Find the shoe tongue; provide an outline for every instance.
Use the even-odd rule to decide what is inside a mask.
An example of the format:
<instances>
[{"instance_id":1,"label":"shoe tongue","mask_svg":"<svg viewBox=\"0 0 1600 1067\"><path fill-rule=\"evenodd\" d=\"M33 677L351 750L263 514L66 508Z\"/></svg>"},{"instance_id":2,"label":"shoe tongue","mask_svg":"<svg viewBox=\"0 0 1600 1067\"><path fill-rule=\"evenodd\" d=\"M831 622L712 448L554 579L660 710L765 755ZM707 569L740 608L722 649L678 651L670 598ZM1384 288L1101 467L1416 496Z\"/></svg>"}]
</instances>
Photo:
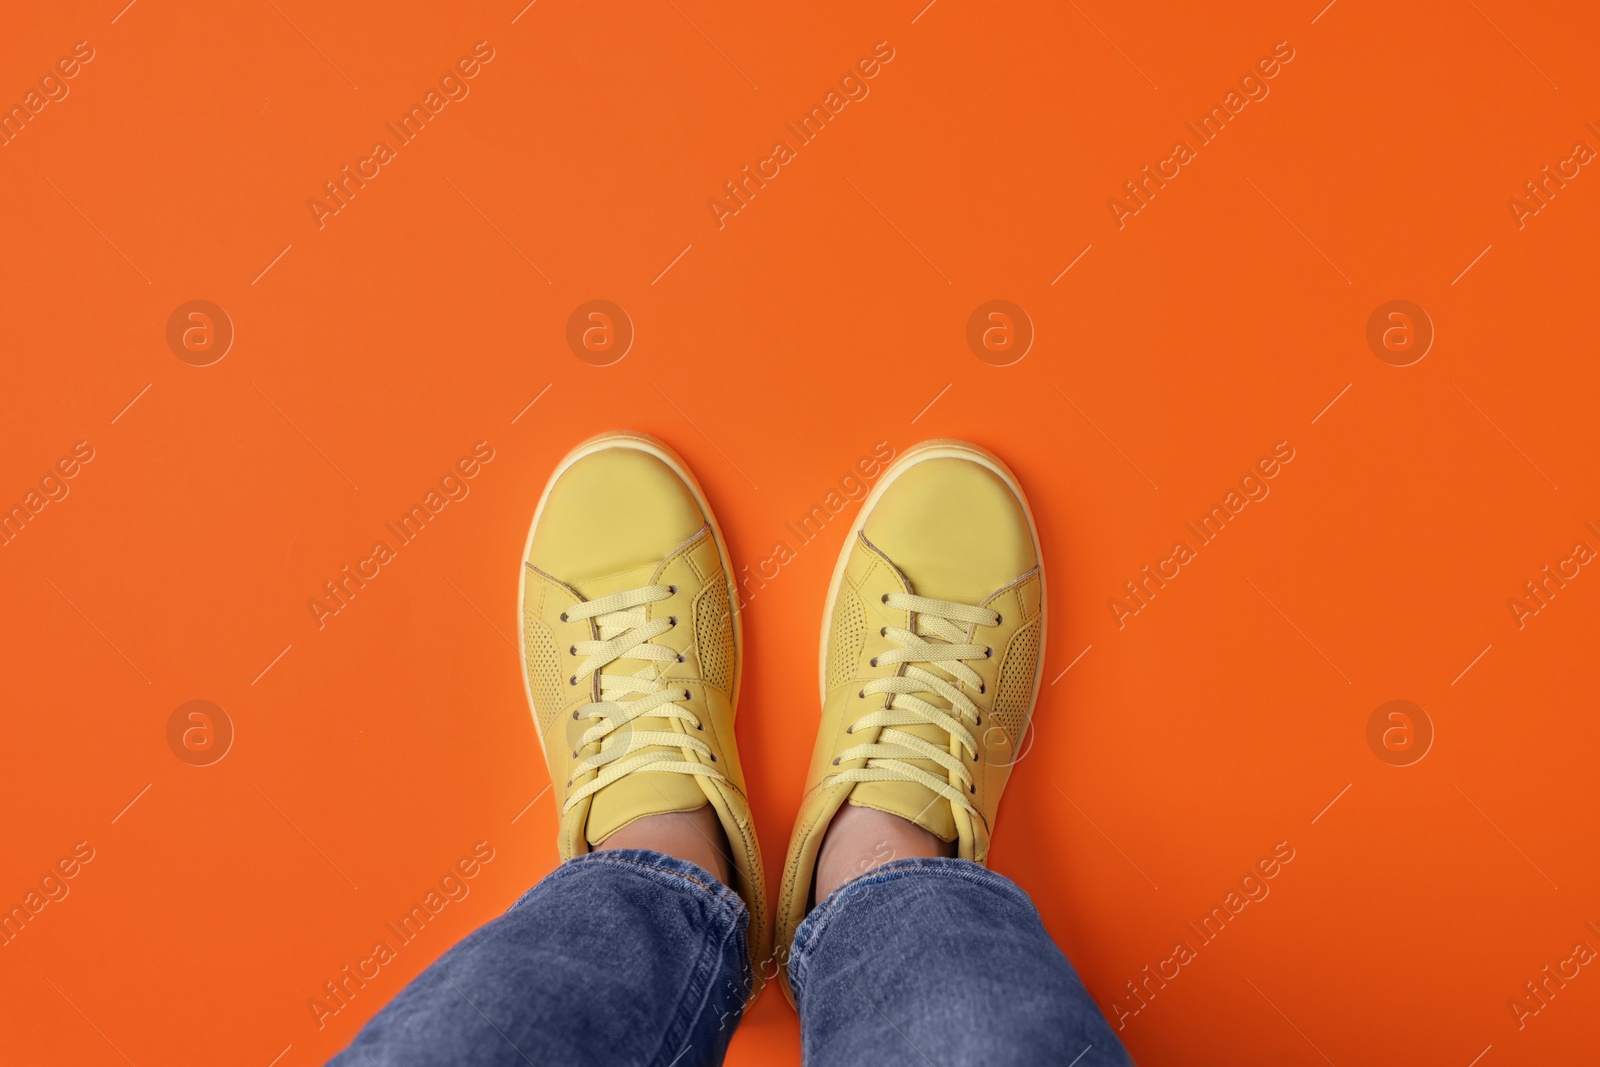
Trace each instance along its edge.
<instances>
[{"instance_id":1,"label":"shoe tongue","mask_svg":"<svg viewBox=\"0 0 1600 1067\"><path fill-rule=\"evenodd\" d=\"M920 826L946 842L956 841L958 834L952 804L948 799L917 783L901 781L873 781L857 783L851 792L850 803L875 809L899 816ZM950 737L941 729L932 725L908 725L893 728L927 741L944 750L950 743ZM913 759L902 761L943 780L948 776L948 770L929 760Z\"/></svg>"},{"instance_id":2,"label":"shoe tongue","mask_svg":"<svg viewBox=\"0 0 1600 1067\"><path fill-rule=\"evenodd\" d=\"M640 771L628 775L596 792L591 799L586 825L586 837L591 847L600 846L612 833L643 816L696 810L708 802L694 776L674 773ZM566 577L567 582L588 601L622 591L652 584L660 565L657 561L604 575ZM608 664L602 672L609 675L634 674L644 669L659 670L662 664L634 658L623 658ZM647 715L634 720L630 728L639 731L673 731L673 720Z\"/></svg>"},{"instance_id":3,"label":"shoe tongue","mask_svg":"<svg viewBox=\"0 0 1600 1067\"><path fill-rule=\"evenodd\" d=\"M626 776L593 794L586 824L586 837L591 846L599 846L613 833L642 816L697 810L708 802L694 775L641 771ZM663 720L646 717L634 721L652 729L664 728Z\"/></svg>"},{"instance_id":4,"label":"shoe tongue","mask_svg":"<svg viewBox=\"0 0 1600 1067\"><path fill-rule=\"evenodd\" d=\"M591 575L569 573L561 575L562 579L587 600L595 600L614 593L651 584L661 563L657 560L634 567L605 574Z\"/></svg>"}]
</instances>

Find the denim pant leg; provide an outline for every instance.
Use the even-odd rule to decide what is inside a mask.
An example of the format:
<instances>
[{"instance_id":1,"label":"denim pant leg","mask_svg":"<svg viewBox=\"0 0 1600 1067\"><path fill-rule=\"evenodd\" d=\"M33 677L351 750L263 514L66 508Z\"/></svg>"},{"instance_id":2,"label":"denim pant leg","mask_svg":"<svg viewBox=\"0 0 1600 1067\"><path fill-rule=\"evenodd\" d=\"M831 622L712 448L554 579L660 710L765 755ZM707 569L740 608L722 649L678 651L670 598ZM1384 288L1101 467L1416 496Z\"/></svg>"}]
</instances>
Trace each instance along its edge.
<instances>
[{"instance_id":1,"label":"denim pant leg","mask_svg":"<svg viewBox=\"0 0 1600 1067\"><path fill-rule=\"evenodd\" d=\"M550 1065L630 1065L688 1067L720 1064L749 992L751 977L747 956L747 910L738 895L695 864L647 850L618 850L589 853L560 865L502 915L467 936L421 973L371 1020L329 1067L546 1067Z\"/></svg>"},{"instance_id":2,"label":"denim pant leg","mask_svg":"<svg viewBox=\"0 0 1600 1067\"><path fill-rule=\"evenodd\" d=\"M808 1067L923 1067L947 1065L1097 1067L1132 1064L1130 1058L1062 952L1052 943L1028 897L1011 881L966 860L939 858L895 860L840 888L809 914L797 931L788 967L801 1016L804 1061Z\"/></svg>"}]
</instances>

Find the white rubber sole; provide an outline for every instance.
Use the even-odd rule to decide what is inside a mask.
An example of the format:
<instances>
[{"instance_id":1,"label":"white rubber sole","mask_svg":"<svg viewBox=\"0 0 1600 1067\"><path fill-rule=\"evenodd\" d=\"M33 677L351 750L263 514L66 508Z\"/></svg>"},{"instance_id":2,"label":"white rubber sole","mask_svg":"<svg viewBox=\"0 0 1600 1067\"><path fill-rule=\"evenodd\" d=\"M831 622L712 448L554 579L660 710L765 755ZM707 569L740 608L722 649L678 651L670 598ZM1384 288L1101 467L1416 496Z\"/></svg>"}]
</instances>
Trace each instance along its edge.
<instances>
[{"instance_id":1,"label":"white rubber sole","mask_svg":"<svg viewBox=\"0 0 1600 1067\"><path fill-rule=\"evenodd\" d=\"M890 485L913 466L924 461L943 458L957 458L977 463L999 476L1008 486L1021 505L1027 522L1040 572L1040 652L1037 658L1033 694L1028 713L1030 721L1038 698L1043 669L1048 609L1043 554L1033 516L1027 498L1013 473L998 457L975 445L954 439L932 439L913 446L896 458L863 502L842 547L829 588L822 616L818 655L820 700L826 702L828 648L827 639L839 591L853 546L872 509Z\"/></svg>"},{"instance_id":2,"label":"white rubber sole","mask_svg":"<svg viewBox=\"0 0 1600 1067\"><path fill-rule=\"evenodd\" d=\"M703 490L683 460L665 443L649 435L628 431L617 431L599 435L583 442L561 460L547 482L538 502L525 542L519 568L517 634L524 693L547 766L548 758L528 675L523 610L526 588L527 562L535 532L552 489L560 477L580 459L609 448L629 448L649 454L662 462L687 485L711 528L727 580L730 610L734 632L736 671L731 697L732 717L737 718L738 699L742 680L742 624L736 581L725 539Z\"/></svg>"}]
</instances>

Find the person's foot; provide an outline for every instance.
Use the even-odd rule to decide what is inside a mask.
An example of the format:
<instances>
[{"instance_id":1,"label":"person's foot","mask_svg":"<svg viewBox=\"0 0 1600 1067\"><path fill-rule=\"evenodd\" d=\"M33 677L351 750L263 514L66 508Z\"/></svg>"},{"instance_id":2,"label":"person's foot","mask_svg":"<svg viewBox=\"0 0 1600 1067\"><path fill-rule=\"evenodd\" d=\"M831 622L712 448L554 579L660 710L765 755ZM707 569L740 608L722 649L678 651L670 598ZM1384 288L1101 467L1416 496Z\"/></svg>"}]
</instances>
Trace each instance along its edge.
<instances>
[{"instance_id":1,"label":"person's foot","mask_svg":"<svg viewBox=\"0 0 1600 1067\"><path fill-rule=\"evenodd\" d=\"M558 845L562 858L610 848L646 848L695 862L740 892L749 909L751 958L763 960L768 952L763 871L735 741L740 635L729 556L704 495L680 459L661 442L635 433L612 433L584 442L558 465L540 500L526 544L520 592L520 638L526 691L547 761L560 818Z\"/></svg>"},{"instance_id":2,"label":"person's foot","mask_svg":"<svg viewBox=\"0 0 1600 1067\"><path fill-rule=\"evenodd\" d=\"M1024 496L1013 475L996 457L966 442L938 440L915 446L896 460L864 503L836 567L823 618L819 670L823 707L808 782L793 832L777 907L776 944L785 951L808 910L840 885L892 859L944 855L986 862L996 810L1038 695L1044 637L1044 584L1038 540Z\"/></svg>"}]
</instances>

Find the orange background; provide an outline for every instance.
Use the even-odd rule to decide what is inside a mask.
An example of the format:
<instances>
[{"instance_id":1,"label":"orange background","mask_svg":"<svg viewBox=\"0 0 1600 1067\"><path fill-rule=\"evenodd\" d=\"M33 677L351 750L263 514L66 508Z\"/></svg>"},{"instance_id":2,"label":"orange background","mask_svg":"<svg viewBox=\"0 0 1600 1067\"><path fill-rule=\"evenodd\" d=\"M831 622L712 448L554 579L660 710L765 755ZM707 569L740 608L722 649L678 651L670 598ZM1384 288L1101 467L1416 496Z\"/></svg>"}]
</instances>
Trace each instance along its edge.
<instances>
[{"instance_id":1,"label":"orange background","mask_svg":"<svg viewBox=\"0 0 1600 1067\"><path fill-rule=\"evenodd\" d=\"M1600 176L1588 165L1520 228L1507 200L1583 141L1600 149L1595 13L1584 5L1471 2L1190 5L833 3L776 11L699 0L330 6L295 0L14 7L0 36L0 103L18 103L78 40L95 55L0 153L6 253L0 260L0 504L9 510L80 440L95 455L0 553L6 719L0 904L15 905L81 840L95 856L0 954L8 1064L320 1064L417 971L552 868L554 813L512 646L518 558L536 497L556 459L591 433L626 426L663 436L694 465L742 564L755 565L875 442L965 436L1001 454L1027 487L1047 547L1052 617L1035 743L1009 789L992 865L1023 885L1107 1012L1259 859L1287 841L1296 858L1121 1031L1143 1064L1543 1064L1591 1061L1600 1031L1600 966L1587 966L1520 1028L1508 1002L1600 927L1595 700L1600 578L1587 566L1521 628L1507 602L1581 540L1600 549L1593 325ZM780 865L817 714L814 644L826 581L847 524L841 515L747 605L741 745L770 871ZM306 1003L481 840L496 857L415 943L320 1030ZM320 630L306 604L480 440L496 453L457 501ZM882 40L895 50L869 88L720 230L706 204ZM1281 440L1296 451L1270 487L1121 629L1107 604ZM320 229L307 204L481 40L495 50L469 87ZM1122 229L1106 204L1283 40L1295 58ZM638 334L622 362L591 367L566 347L567 315L593 297L623 306ZM1437 337L1420 363L1395 368L1367 348L1367 316L1395 297L1425 308ZM1025 308L1037 337L1020 363L990 366L964 340L972 309L997 297ZM223 307L237 335L221 362L192 367L167 347L167 317L197 297ZM1436 734L1421 762L1392 767L1367 746L1367 718L1391 698L1420 704ZM221 762L191 767L167 745L168 718L195 698L221 706L237 733ZM730 1063L799 1062L794 1013L769 989L738 1032Z\"/></svg>"}]
</instances>

